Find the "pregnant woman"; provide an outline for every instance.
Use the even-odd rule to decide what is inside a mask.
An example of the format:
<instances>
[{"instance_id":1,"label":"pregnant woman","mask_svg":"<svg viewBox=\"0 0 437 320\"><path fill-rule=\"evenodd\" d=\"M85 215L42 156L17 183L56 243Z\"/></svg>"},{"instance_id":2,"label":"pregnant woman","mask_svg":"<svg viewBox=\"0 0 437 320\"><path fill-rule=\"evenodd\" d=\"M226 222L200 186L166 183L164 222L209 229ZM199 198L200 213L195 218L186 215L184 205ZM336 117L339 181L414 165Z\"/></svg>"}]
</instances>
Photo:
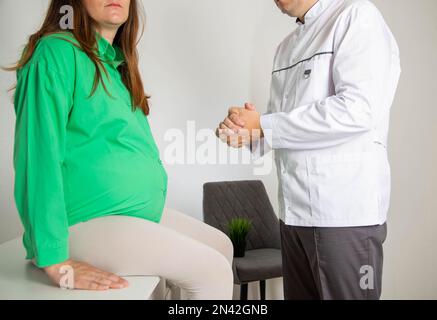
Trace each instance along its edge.
<instances>
[{"instance_id":1,"label":"pregnant woman","mask_svg":"<svg viewBox=\"0 0 437 320\"><path fill-rule=\"evenodd\" d=\"M40 30L31 36L17 65L11 69L17 71L17 82L14 100L16 119L14 153L15 184L14 194L17 207L24 228L23 243L29 260L44 271L58 286L62 277L61 266L69 265L74 273L74 288L79 289L103 290L126 287L129 283L120 276L137 275L159 275L185 290L188 299L231 299L233 288L232 261L233 251L232 244L225 234L191 217L164 207L167 190L167 177L148 123L149 106L138 69L137 37L140 26L139 3L135 0L52 0L45 20ZM64 4L74 11L73 29L62 30L60 25Z\"/></svg>"}]
</instances>

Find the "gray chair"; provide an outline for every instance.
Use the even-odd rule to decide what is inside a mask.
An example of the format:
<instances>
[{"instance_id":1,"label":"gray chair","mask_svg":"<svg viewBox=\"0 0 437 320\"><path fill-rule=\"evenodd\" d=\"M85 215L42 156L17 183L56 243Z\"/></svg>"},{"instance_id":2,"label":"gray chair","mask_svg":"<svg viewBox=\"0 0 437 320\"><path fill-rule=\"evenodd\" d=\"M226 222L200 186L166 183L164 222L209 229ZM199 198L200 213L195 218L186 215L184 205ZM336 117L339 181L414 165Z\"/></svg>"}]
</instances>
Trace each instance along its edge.
<instances>
[{"instance_id":1,"label":"gray chair","mask_svg":"<svg viewBox=\"0 0 437 320\"><path fill-rule=\"evenodd\" d=\"M211 182L203 184L203 216L204 222L220 230L229 235L227 228L229 221L237 216L251 219L252 227L247 237L246 253L244 257L234 257L233 262L234 283L241 285L240 300L247 300L248 282L260 281L260 294L261 300L265 300L265 280L282 276L282 263L279 221L275 214L262 181L256 180Z\"/></svg>"}]
</instances>

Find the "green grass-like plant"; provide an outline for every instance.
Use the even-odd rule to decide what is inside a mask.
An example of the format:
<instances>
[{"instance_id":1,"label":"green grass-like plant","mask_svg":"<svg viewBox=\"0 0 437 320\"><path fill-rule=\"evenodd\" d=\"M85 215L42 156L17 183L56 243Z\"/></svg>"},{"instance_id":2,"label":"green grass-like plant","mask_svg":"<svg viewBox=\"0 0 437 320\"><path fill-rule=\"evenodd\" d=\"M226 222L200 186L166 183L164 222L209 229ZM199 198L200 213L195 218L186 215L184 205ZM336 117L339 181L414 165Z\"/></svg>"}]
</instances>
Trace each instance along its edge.
<instances>
[{"instance_id":1,"label":"green grass-like plant","mask_svg":"<svg viewBox=\"0 0 437 320\"><path fill-rule=\"evenodd\" d=\"M243 218L235 218L230 221L228 226L229 234L229 235L231 239L234 243L240 243L244 242L247 235L251 228L251 222L249 219Z\"/></svg>"}]
</instances>

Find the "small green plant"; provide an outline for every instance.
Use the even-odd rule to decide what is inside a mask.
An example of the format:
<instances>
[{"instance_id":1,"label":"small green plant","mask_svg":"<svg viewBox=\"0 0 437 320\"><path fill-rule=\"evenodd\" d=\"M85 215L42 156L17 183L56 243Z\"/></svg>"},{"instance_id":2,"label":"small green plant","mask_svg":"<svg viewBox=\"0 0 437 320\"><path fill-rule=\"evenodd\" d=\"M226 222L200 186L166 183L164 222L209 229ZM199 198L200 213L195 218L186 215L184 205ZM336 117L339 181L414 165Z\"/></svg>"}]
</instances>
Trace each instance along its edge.
<instances>
[{"instance_id":1,"label":"small green plant","mask_svg":"<svg viewBox=\"0 0 437 320\"><path fill-rule=\"evenodd\" d=\"M234 256L239 257L245 256L244 255L246 244L246 238L251 228L251 221L245 218L233 218L229 223L228 228L229 232L229 236L234 246Z\"/></svg>"}]
</instances>

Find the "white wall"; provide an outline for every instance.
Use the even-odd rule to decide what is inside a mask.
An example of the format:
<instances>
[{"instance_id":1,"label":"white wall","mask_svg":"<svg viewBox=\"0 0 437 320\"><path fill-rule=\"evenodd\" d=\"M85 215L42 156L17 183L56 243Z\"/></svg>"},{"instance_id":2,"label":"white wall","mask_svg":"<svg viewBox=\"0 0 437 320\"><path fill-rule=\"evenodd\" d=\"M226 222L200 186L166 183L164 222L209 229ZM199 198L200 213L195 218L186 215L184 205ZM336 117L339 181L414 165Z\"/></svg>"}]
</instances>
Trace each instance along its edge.
<instances>
[{"instance_id":1,"label":"white wall","mask_svg":"<svg viewBox=\"0 0 437 320\"><path fill-rule=\"evenodd\" d=\"M164 133L170 128L178 128L185 132L188 119L195 121L196 129L213 128L222 120L228 107L252 100L263 113L268 99L271 65L276 46L282 38L295 28L294 21L279 12L272 1L258 0L197 0L171 1L149 0L144 2L148 18L147 31L140 45L141 67L147 91L153 95L150 122L162 155L169 142L164 141ZM437 198L431 193L436 189L437 171L432 164L437 163L436 124L436 111L433 95L437 88L434 78L437 68L434 56L437 49L437 2L433 0L420 0L413 2L406 0L376 0L376 5L381 9L400 45L403 71L398 93L393 108L390 141L390 154L393 176L392 202L389 223L389 234L386 245L383 298L437 298L437 260L434 247L437 237L433 227L437 225ZM274 167L268 176L254 177L251 165L225 165L165 164L169 177L168 205L200 219L202 215L202 184L207 181L254 179L263 179L275 210L277 206L276 194L277 181ZM0 243L19 235L21 228L13 201L13 180L12 157L14 118L10 95L5 93L14 80L13 75L1 71L0 79ZM27 36L38 27L48 0L0 0L0 66L14 61ZM268 282L268 299L282 299L281 278ZM249 297L257 297L256 286L250 286Z\"/></svg>"},{"instance_id":2,"label":"white wall","mask_svg":"<svg viewBox=\"0 0 437 320\"><path fill-rule=\"evenodd\" d=\"M437 257L436 253L437 235L435 231L437 224L437 171L436 167L437 161L437 111L435 99L437 84L435 77L437 73L437 62L434 57L437 50L437 0L420 0L412 2L405 0L379 0L375 2L384 14L398 41L401 51L401 59L403 71L396 99L394 103L391 121L390 145L389 149L392 168L392 198L388 228L388 237L386 245L384 289L383 294L384 298L437 298Z\"/></svg>"}]
</instances>

